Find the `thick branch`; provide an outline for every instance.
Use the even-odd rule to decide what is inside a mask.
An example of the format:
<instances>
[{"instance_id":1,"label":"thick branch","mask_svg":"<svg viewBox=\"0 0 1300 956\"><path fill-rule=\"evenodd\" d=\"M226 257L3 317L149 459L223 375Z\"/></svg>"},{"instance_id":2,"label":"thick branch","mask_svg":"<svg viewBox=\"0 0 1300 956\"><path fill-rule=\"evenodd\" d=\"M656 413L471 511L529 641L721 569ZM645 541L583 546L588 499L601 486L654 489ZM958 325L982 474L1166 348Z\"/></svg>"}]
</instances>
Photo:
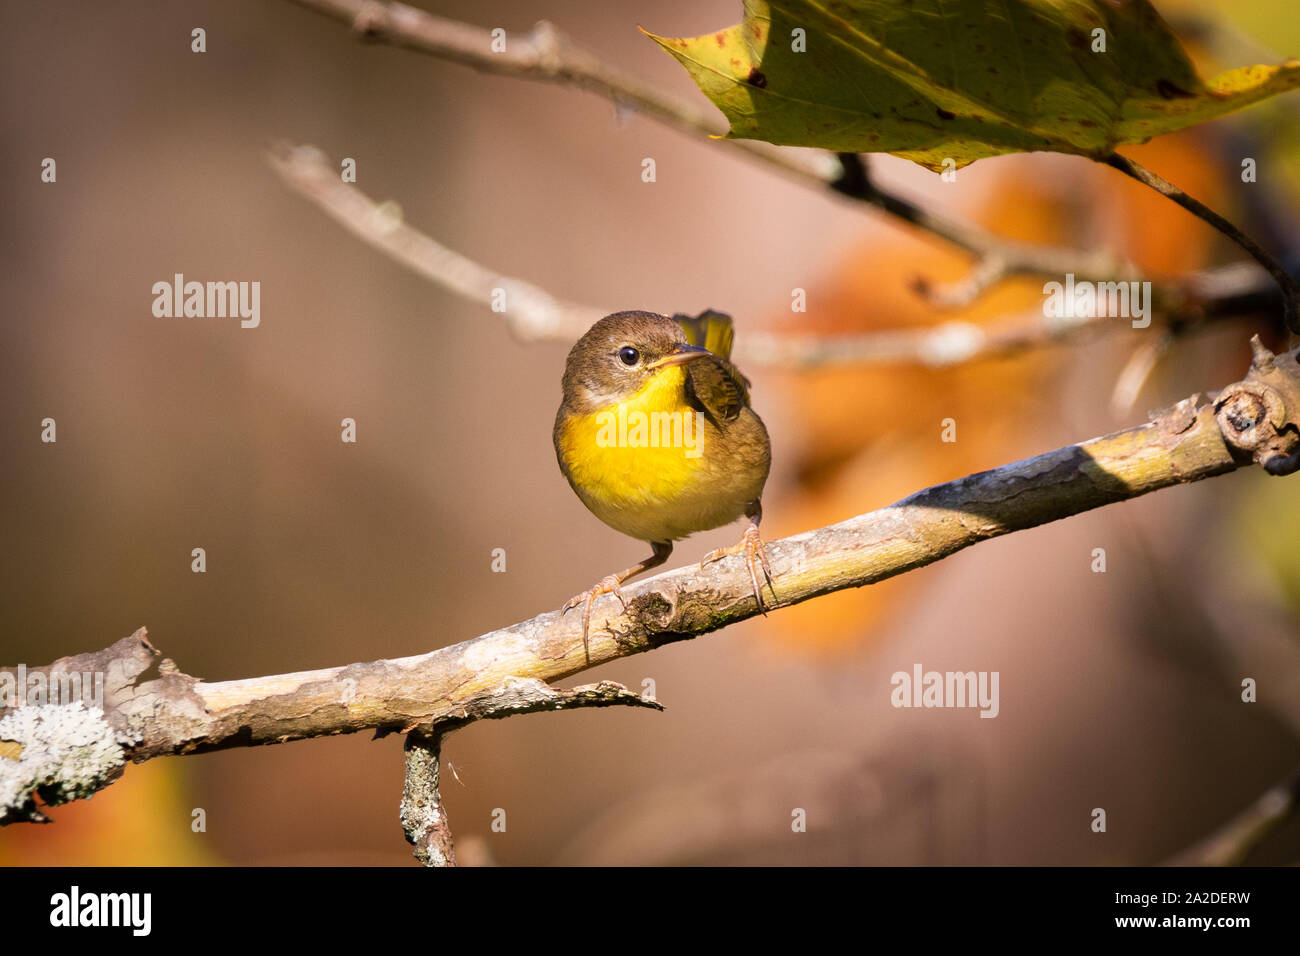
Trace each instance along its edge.
<instances>
[{"instance_id":1,"label":"thick branch","mask_svg":"<svg viewBox=\"0 0 1300 956\"><path fill-rule=\"evenodd\" d=\"M626 589L627 611L613 600L597 604L587 654L578 618L557 611L418 656L211 684L183 674L150 645L143 630L103 651L61 660L42 673L101 672L105 675L106 723L99 740L119 740L123 756L137 760L372 729L438 732L484 716L589 703L650 703L609 684L558 692L544 685L603 663L716 630L759 613L743 559L734 555L702 569L692 566L668 572ZM976 543L1164 488L1227 473L1254 460L1275 475L1300 468L1300 350L1275 357L1254 339L1255 358L1246 379L1225 388L1210 405L1191 397L1142 425L917 492L890 507L769 544L775 587L769 607L789 606L841 589L865 585L933 563ZM17 743L19 758L0 757L0 789L23 779L26 741L0 732L0 743ZM117 769L101 759L70 796L83 796L110 781ZM0 672L0 692L14 684L13 669ZM8 787L25 800L32 788ZM31 786L58 784L40 777ZM4 718L0 730L21 723Z\"/></svg>"}]
</instances>

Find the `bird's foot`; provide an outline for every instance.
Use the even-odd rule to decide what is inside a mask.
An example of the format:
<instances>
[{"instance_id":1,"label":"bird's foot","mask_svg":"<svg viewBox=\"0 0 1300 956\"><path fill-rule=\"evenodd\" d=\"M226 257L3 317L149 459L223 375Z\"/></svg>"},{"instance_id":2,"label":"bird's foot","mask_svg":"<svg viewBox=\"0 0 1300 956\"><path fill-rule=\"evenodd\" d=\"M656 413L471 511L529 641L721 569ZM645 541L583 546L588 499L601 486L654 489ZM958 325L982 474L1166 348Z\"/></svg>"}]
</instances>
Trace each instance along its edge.
<instances>
[{"instance_id":1,"label":"bird's foot","mask_svg":"<svg viewBox=\"0 0 1300 956\"><path fill-rule=\"evenodd\" d=\"M740 542L731 547L718 549L707 554L700 562L701 567L727 556L743 552L759 610L766 616L766 606L758 580L757 571L761 567L765 580L775 598L776 594L772 581L772 574L765 544L762 540L757 525L752 525L745 530Z\"/></svg>"},{"instance_id":2,"label":"bird's foot","mask_svg":"<svg viewBox=\"0 0 1300 956\"><path fill-rule=\"evenodd\" d=\"M591 610L595 600L600 594L611 593L615 595L626 610L626 603L621 588L621 578L617 575L609 575L604 578L592 588L573 597L562 607L562 615L580 604L585 604L584 608L582 632L584 648L588 659L590 659L588 639Z\"/></svg>"}]
</instances>

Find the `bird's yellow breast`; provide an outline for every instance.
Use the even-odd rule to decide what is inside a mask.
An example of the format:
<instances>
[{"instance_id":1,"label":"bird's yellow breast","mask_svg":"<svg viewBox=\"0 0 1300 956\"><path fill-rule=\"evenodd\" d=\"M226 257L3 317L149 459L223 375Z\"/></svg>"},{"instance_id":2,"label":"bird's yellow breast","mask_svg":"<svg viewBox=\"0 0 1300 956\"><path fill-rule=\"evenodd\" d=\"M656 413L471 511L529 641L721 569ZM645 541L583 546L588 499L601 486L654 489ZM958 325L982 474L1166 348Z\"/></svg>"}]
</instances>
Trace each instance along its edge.
<instances>
[{"instance_id":1,"label":"bird's yellow breast","mask_svg":"<svg viewBox=\"0 0 1300 956\"><path fill-rule=\"evenodd\" d=\"M746 502L755 495L748 482L728 472L725 459L725 436L698 411L685 403L684 372L679 368L666 368L654 376L638 394L594 413L562 413L556 429L556 448L562 469L577 494L596 516L615 529L644 541L673 540L732 521L742 513Z\"/></svg>"},{"instance_id":2,"label":"bird's yellow breast","mask_svg":"<svg viewBox=\"0 0 1300 956\"><path fill-rule=\"evenodd\" d=\"M679 369L666 369L653 377L643 390L627 400L593 413L569 415L560 427L558 451L569 476L580 493L615 500L652 502L671 498L690 486L700 471L707 449L703 415L685 404L683 393L683 372Z\"/></svg>"}]
</instances>

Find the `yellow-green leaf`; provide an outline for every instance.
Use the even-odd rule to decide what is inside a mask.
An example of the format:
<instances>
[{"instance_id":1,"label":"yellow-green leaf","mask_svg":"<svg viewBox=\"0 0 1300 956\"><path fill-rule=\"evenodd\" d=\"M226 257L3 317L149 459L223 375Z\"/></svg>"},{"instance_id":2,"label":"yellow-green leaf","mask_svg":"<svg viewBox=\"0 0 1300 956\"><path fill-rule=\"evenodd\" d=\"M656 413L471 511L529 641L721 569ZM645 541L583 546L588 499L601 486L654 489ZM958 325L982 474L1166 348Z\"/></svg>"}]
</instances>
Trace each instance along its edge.
<instances>
[{"instance_id":1,"label":"yellow-green leaf","mask_svg":"<svg viewBox=\"0 0 1300 956\"><path fill-rule=\"evenodd\" d=\"M1049 150L1102 158L1121 145L1200 123L1300 85L1300 61L1243 67L1203 81L1165 22L1147 0L745 0L742 23L695 39L650 36L683 64L702 91L723 111L732 126L728 136L850 152L890 152L936 170L1007 152Z\"/></svg>"}]
</instances>

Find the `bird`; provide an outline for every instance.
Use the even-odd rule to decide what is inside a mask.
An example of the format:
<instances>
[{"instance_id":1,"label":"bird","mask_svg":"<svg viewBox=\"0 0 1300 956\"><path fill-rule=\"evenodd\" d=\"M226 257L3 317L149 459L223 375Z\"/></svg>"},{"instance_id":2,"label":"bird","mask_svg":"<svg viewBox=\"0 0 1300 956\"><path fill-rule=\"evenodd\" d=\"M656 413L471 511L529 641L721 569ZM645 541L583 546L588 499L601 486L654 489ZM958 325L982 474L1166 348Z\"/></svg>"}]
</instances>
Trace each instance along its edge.
<instances>
[{"instance_id":1,"label":"bird","mask_svg":"<svg viewBox=\"0 0 1300 956\"><path fill-rule=\"evenodd\" d=\"M761 497L771 467L770 439L761 418L751 409L748 380L729 359L735 330L729 315L709 309L694 317L635 310L612 313L596 321L569 351L562 380L562 400L556 416L552 437L560 469L582 503L608 527L651 545L651 556L606 578L566 602L561 613L583 605L582 642L590 660L588 636L592 606L600 595L611 593L626 607L621 584L667 561L677 540L745 518L748 522L739 543L706 554L700 567L730 554L743 553L759 610L767 614L758 574L760 568L774 598L770 562L759 529L762 514Z\"/></svg>"}]
</instances>

